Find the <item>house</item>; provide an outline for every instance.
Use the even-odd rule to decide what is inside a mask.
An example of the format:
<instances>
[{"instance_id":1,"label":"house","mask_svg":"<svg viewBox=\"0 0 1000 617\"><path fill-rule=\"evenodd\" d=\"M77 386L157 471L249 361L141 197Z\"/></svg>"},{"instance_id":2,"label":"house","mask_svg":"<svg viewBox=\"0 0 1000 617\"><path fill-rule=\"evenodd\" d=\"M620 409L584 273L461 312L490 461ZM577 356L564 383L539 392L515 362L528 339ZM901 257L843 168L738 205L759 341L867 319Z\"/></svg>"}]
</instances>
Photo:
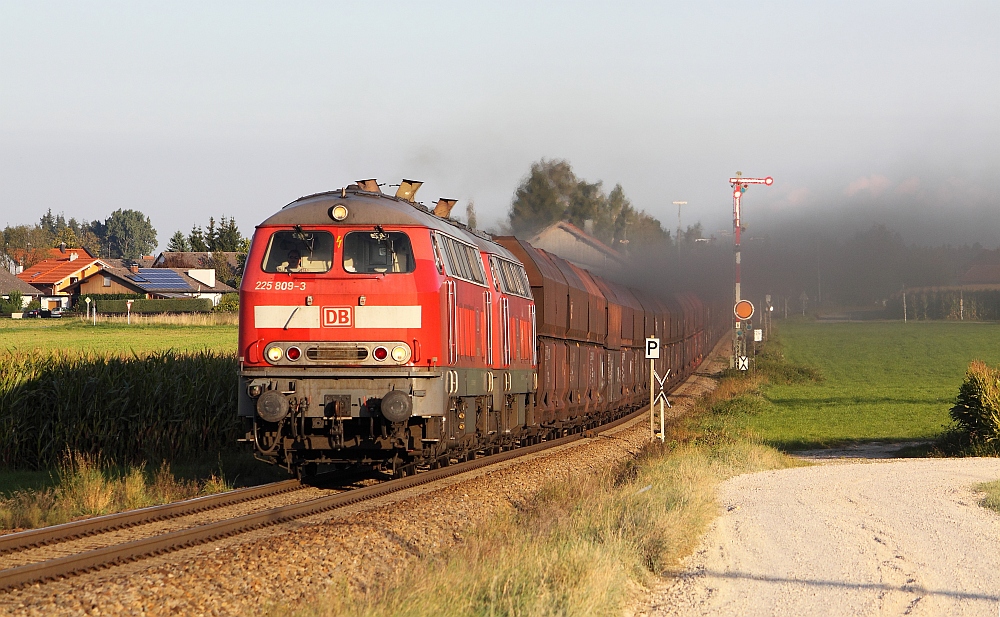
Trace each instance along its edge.
<instances>
[{"instance_id":1,"label":"house","mask_svg":"<svg viewBox=\"0 0 1000 617\"><path fill-rule=\"evenodd\" d=\"M237 252L167 252L161 252L152 263L150 267L158 268L199 269L214 267L213 256L217 254L224 256L227 264L233 273L240 273L238 257L241 253Z\"/></svg>"},{"instance_id":2,"label":"house","mask_svg":"<svg viewBox=\"0 0 1000 617\"><path fill-rule=\"evenodd\" d=\"M614 274L623 270L627 263L627 258L592 235L565 221L558 221L544 228L527 241L532 245L557 255L581 267L605 274Z\"/></svg>"},{"instance_id":3,"label":"house","mask_svg":"<svg viewBox=\"0 0 1000 617\"><path fill-rule=\"evenodd\" d=\"M68 289L81 280L98 272L107 265L101 260L93 257L84 249L69 249L62 247L50 250L50 254L54 256L37 263L16 275L18 279L32 286L40 292L40 299L43 308L70 308L71 294Z\"/></svg>"},{"instance_id":4,"label":"house","mask_svg":"<svg viewBox=\"0 0 1000 617\"><path fill-rule=\"evenodd\" d=\"M212 300L214 306L218 304L223 294L236 292L237 290L222 282L215 279L215 269L141 268L136 263L126 267L107 267L80 280L72 289L74 295L127 294L141 294L151 299L162 298L204 298Z\"/></svg>"},{"instance_id":5,"label":"house","mask_svg":"<svg viewBox=\"0 0 1000 617\"><path fill-rule=\"evenodd\" d=\"M0 268L0 295L6 301L14 291L22 294L22 306L26 306L33 300L41 297L41 292L31 285L19 279L5 269Z\"/></svg>"}]
</instances>

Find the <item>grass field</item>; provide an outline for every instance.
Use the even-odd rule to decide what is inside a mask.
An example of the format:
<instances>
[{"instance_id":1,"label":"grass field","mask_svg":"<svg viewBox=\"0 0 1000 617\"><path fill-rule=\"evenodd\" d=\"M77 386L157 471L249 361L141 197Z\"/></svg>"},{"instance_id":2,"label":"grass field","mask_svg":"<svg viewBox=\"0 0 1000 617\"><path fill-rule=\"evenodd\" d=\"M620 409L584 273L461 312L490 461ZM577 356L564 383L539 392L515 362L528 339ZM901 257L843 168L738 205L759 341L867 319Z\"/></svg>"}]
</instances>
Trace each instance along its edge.
<instances>
[{"instance_id":1,"label":"grass field","mask_svg":"<svg viewBox=\"0 0 1000 617\"><path fill-rule=\"evenodd\" d=\"M991 365L1000 364L1000 324L942 322L880 323L826 323L789 321L778 324L785 357L791 363L815 367L823 377L823 381L768 385L765 395L772 405L752 418L751 425L765 441L783 449L823 448L853 441L890 440L931 440L939 437L950 422L948 411L954 403L969 361L977 358Z\"/></svg>"},{"instance_id":2,"label":"grass field","mask_svg":"<svg viewBox=\"0 0 1000 617\"><path fill-rule=\"evenodd\" d=\"M169 317L165 318L132 316L132 325L127 325L124 318L99 317L96 326L80 317L65 317L61 319L0 319L0 351L9 350L27 351L36 350L45 352L54 350L91 351L102 353L128 354L134 352L139 354L170 349L177 351L197 351L207 349L223 353L235 353L237 342L237 330L235 314L207 314L203 315Z\"/></svg>"}]
</instances>

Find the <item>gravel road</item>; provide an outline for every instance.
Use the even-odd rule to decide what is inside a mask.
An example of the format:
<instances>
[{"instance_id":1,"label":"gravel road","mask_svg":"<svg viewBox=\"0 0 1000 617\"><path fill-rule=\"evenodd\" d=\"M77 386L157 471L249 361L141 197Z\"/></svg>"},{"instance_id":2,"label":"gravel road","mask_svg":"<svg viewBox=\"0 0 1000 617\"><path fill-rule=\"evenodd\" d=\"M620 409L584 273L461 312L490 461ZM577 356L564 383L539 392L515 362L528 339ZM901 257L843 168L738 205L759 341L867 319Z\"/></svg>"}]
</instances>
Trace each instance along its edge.
<instances>
[{"instance_id":1,"label":"gravel road","mask_svg":"<svg viewBox=\"0 0 1000 617\"><path fill-rule=\"evenodd\" d=\"M654 593L648 604L637 611L641 615L772 615L776 616L831 615L981 615L994 617L1000 614L1000 515L979 506L972 485L1000 478L1000 459L908 459L863 461L830 460L821 465L739 476L724 483L718 493L721 512L678 577Z\"/></svg>"}]
</instances>

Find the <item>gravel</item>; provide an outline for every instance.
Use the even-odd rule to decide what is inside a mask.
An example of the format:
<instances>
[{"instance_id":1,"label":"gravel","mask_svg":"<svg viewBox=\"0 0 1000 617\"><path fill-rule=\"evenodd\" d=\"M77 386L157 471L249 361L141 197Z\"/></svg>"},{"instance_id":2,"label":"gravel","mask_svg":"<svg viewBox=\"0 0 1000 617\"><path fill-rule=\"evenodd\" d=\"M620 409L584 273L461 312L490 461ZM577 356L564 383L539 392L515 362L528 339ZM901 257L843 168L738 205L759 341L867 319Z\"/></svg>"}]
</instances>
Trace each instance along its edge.
<instances>
[{"instance_id":1,"label":"gravel","mask_svg":"<svg viewBox=\"0 0 1000 617\"><path fill-rule=\"evenodd\" d=\"M127 565L0 594L0 613L31 615L255 615L273 607L294 611L320 599L334 580L345 581L361 592L372 582L392 577L419 557L436 554L456 544L472 526L511 508L512 504L528 498L553 479L599 471L635 455L649 440L648 418L642 417L597 437L360 504L337 511ZM714 386L714 382L703 374L691 378L672 398L672 414L682 414L696 397Z\"/></svg>"},{"instance_id":2,"label":"gravel","mask_svg":"<svg viewBox=\"0 0 1000 617\"><path fill-rule=\"evenodd\" d=\"M744 475L726 481L719 490L720 513L693 555L687 559L680 574L661 588L636 612L640 615L929 615L998 615L1000 611L1000 515L979 506L973 485L1000 478L1000 459L835 460L830 464Z\"/></svg>"}]
</instances>

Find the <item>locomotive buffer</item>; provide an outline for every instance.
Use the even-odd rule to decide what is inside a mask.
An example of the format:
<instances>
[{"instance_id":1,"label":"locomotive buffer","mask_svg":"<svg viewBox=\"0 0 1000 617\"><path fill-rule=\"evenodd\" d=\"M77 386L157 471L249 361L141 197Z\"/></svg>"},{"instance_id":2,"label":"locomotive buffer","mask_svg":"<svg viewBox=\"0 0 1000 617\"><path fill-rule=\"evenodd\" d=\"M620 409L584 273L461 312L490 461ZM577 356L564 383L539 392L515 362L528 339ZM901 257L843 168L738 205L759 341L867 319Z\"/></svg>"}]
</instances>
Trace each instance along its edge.
<instances>
[{"instance_id":1,"label":"locomotive buffer","mask_svg":"<svg viewBox=\"0 0 1000 617\"><path fill-rule=\"evenodd\" d=\"M671 407L664 391L665 382L669 376L670 368L666 370L661 378L655 370L655 360L660 359L660 340L656 338L645 338L646 348L645 356L650 362L650 429L651 439L659 438L661 442L665 441L665 408ZM657 417L658 415L659 432L656 431ZM654 384L658 384L658 389L654 389Z\"/></svg>"}]
</instances>

